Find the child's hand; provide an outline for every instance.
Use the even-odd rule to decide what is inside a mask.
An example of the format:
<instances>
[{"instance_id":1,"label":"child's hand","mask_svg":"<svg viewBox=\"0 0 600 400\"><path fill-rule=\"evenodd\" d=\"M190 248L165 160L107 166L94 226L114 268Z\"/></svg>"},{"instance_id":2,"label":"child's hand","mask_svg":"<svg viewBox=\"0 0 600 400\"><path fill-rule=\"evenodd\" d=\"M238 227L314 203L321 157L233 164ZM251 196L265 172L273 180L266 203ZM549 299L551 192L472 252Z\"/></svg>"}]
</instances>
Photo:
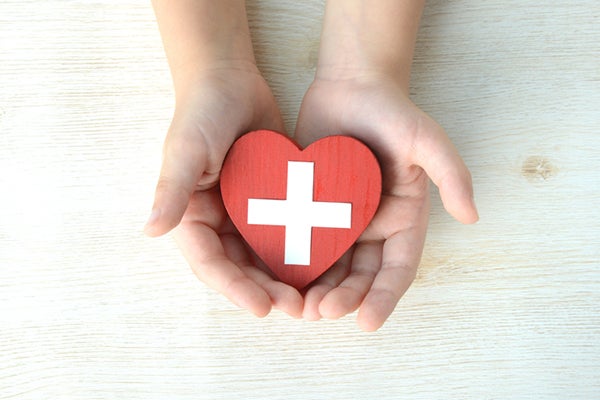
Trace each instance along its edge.
<instances>
[{"instance_id":1,"label":"child's hand","mask_svg":"<svg viewBox=\"0 0 600 400\"><path fill-rule=\"evenodd\" d=\"M260 128L283 131L284 127L279 111L270 89L256 67L244 2L236 0L202 0L184 1L152 0L173 79L176 97L176 109L164 146L163 164L157 186L152 214L145 230L151 237L164 234L179 224L175 232L175 239L196 275L209 286L224 294L234 303L260 316L267 315L273 305L294 316L301 316L303 301L297 290L274 280L264 271L263 267L252 260L244 243L227 217L218 188L219 174L225 155L236 138L243 133Z\"/></svg>"},{"instance_id":2,"label":"child's hand","mask_svg":"<svg viewBox=\"0 0 600 400\"><path fill-rule=\"evenodd\" d=\"M255 264L239 234L234 228L224 209L218 186L219 174L225 155L236 138L247 131L262 128L284 131L283 125L279 110L268 86L256 68L248 64L237 65L221 63L218 67L202 71L189 85L187 89L179 91L175 113L164 146L164 157L156 192L152 215L145 231L152 236L164 234L179 224L175 232L176 241L198 278L227 297L234 303L260 316L268 314L272 305L294 316L301 316L302 298L294 288L274 280Z\"/></svg>"},{"instance_id":3,"label":"child's hand","mask_svg":"<svg viewBox=\"0 0 600 400\"><path fill-rule=\"evenodd\" d=\"M383 324L414 279L424 245L429 211L428 175L439 188L444 205L450 214L463 223L474 223L478 218L473 200L470 174L454 147L440 126L411 102L405 94L403 85L385 74L370 72L357 73L356 78L349 78L348 71L338 74L330 70L327 78L319 79L319 73L303 100L296 131L296 138L303 147L325 135L342 134L356 137L370 146L379 159L383 175L383 191L380 206L372 222L346 256L312 285L305 296L304 316L308 319L339 318L359 308L358 322L363 330L376 330ZM342 75L344 79L329 78Z\"/></svg>"},{"instance_id":4,"label":"child's hand","mask_svg":"<svg viewBox=\"0 0 600 400\"><path fill-rule=\"evenodd\" d=\"M429 212L428 175L438 187L446 209L461 222L470 223L478 219L473 199L470 174L441 127L412 103L408 97L410 71L420 16L425 1L367 0L327 0L316 77L303 101L296 130L296 139L304 146L324 135L345 134L363 140L377 154L383 173L382 201L374 219L349 252L331 269L315 282L305 295L304 316L309 319L338 318L359 308L358 322L363 330L376 330L383 324L415 277L424 244Z\"/></svg>"}]
</instances>

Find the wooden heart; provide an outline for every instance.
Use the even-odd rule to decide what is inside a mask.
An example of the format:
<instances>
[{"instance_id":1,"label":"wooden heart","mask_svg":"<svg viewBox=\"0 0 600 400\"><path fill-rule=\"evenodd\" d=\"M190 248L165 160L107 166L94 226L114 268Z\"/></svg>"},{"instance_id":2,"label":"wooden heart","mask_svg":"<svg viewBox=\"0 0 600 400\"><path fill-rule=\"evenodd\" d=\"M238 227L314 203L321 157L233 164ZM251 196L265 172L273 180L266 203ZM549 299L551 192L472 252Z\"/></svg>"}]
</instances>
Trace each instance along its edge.
<instances>
[{"instance_id":1,"label":"wooden heart","mask_svg":"<svg viewBox=\"0 0 600 400\"><path fill-rule=\"evenodd\" d=\"M229 151L222 168L220 186L225 207L230 217L244 239L280 280L299 289L303 288L318 277L337 261L354 243L370 222L377 209L381 194L381 172L375 156L362 142L347 136L331 136L320 139L303 150L287 136L271 131L261 130L248 133L237 140Z\"/></svg>"}]
</instances>

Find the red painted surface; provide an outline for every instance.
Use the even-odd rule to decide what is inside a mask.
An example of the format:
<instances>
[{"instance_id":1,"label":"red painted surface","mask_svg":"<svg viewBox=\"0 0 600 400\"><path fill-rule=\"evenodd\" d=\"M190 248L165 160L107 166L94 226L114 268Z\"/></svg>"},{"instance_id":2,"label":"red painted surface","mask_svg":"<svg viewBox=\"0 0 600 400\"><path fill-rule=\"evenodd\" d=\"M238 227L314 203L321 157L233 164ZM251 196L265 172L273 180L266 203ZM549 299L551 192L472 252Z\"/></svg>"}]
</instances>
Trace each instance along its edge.
<instances>
[{"instance_id":1,"label":"red painted surface","mask_svg":"<svg viewBox=\"0 0 600 400\"><path fill-rule=\"evenodd\" d=\"M381 172L375 156L362 142L348 136L330 136L319 140L302 150L288 137L272 131L261 130L248 133L235 142L225 160L221 174L221 188L224 204L231 219L245 240L280 280L299 289L303 288L323 273L349 249L368 225L377 209L381 194ZM314 162L314 184L313 201L346 202L352 203L352 223L350 229L336 228L312 228L311 261L310 266L284 265L284 252L285 226L251 225L247 224L248 198L285 200L287 187L287 161L301 161Z\"/></svg>"}]
</instances>

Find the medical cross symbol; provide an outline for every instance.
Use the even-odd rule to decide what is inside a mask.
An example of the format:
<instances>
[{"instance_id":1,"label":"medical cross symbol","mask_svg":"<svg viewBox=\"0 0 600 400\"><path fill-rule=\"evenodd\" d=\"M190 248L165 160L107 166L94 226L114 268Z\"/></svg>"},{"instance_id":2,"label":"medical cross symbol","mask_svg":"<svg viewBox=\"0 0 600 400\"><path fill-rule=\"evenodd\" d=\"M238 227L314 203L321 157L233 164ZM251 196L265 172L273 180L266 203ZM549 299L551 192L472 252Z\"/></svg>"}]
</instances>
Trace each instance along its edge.
<instances>
[{"instance_id":1,"label":"medical cross symbol","mask_svg":"<svg viewBox=\"0 0 600 400\"><path fill-rule=\"evenodd\" d=\"M288 265L310 265L312 232L313 227L351 229L351 203L329 202L313 202L314 172L314 162L304 162L288 161L286 200L248 198L248 224L262 225L285 226L285 238L284 263Z\"/></svg>"}]
</instances>

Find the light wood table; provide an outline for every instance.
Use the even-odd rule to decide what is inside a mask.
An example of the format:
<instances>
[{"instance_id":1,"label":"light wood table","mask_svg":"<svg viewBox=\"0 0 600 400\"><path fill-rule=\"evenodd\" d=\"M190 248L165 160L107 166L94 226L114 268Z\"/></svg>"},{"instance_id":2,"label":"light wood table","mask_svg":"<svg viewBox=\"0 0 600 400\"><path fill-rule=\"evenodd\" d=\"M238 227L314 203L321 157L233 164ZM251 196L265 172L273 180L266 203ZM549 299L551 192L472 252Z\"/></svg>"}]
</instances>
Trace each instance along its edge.
<instances>
[{"instance_id":1,"label":"light wood table","mask_svg":"<svg viewBox=\"0 0 600 400\"><path fill-rule=\"evenodd\" d=\"M415 101L446 128L472 170L481 220L476 226L462 226L446 215L435 193L426 249L418 277L385 326L378 333L360 333L352 315L337 321L295 321L276 311L261 321L240 310L196 280L169 236L153 240L140 233L150 207L161 155L161 146L173 109L173 94L168 69L149 1L1 0L0 5L0 399L600 399L600 3L596 0L539 2L530 0L429 1L422 21L411 89ZM290 129L315 67L323 1L247 1L260 63L278 98Z\"/></svg>"}]
</instances>

